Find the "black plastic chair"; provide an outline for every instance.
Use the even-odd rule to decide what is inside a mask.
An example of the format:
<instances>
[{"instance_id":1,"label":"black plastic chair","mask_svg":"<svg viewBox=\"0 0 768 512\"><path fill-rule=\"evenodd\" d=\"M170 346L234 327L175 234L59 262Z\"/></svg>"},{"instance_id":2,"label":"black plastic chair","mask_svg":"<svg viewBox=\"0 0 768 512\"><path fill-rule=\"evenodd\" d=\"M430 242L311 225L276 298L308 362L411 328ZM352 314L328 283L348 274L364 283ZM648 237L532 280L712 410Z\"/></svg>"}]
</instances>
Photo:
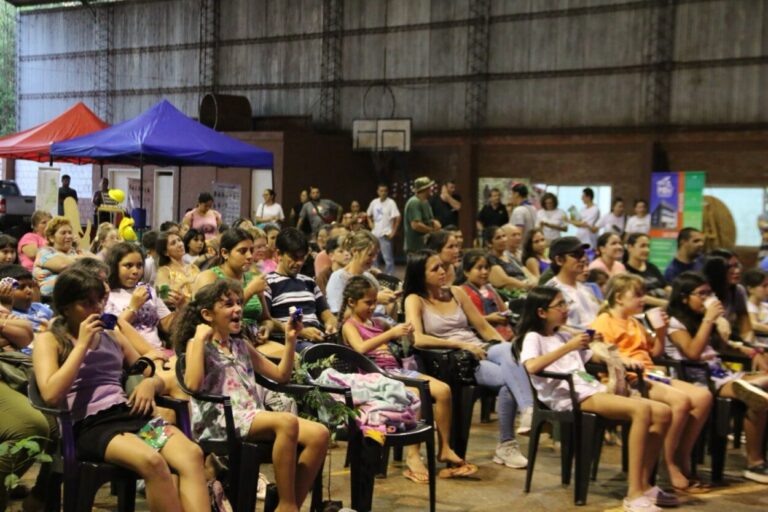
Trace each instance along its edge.
<instances>
[{"instance_id":1,"label":"black plastic chair","mask_svg":"<svg viewBox=\"0 0 768 512\"><path fill-rule=\"evenodd\" d=\"M47 405L40 394L35 378L29 380L28 395L31 405L42 412L54 416L58 419L60 428L60 449L63 466L63 512L88 512L92 510L95 496L99 488L107 482L112 482L118 500L118 512L132 512L135 508L136 481L139 477L136 473L116 465L103 462L80 461L76 457L75 448L74 425L70 410L65 407L55 407ZM164 396L157 396L154 401L158 406L172 409L175 413L180 428L184 431L183 425L189 425L188 402ZM128 372L128 375L142 373L148 367L154 376L155 364L147 358L141 357ZM59 496L48 495L47 499L50 503L59 502ZM50 494L58 494L59 490L57 484Z\"/></svg>"},{"instance_id":2,"label":"black plastic chair","mask_svg":"<svg viewBox=\"0 0 768 512\"><path fill-rule=\"evenodd\" d=\"M415 353L420 362L420 368L424 373L444 382L451 388L452 398L452 423L450 444L455 453L465 459L469 438L475 401L481 398L483 406L481 410L481 421L485 422L490 421L490 411L492 407L492 399L498 394L498 390L474 384L465 384L457 383L455 376L451 374L450 354L455 350L447 349L414 349Z\"/></svg>"},{"instance_id":3,"label":"black plastic chair","mask_svg":"<svg viewBox=\"0 0 768 512\"><path fill-rule=\"evenodd\" d=\"M196 440L206 454L228 457L228 487L235 512L254 511L256 504L256 480L261 463L272 463L273 442L248 442L241 439L235 426L231 402L228 396L192 391L185 384L186 354L179 354L175 368L177 381L182 391L196 400L221 404L223 409L227 438L223 440ZM301 395L313 390L315 386L303 386L295 384L280 385L255 373L255 381L260 385L271 390L296 395ZM310 510L319 511L321 507L322 495L322 466L313 486ZM265 511L268 506L265 501Z\"/></svg>"},{"instance_id":4,"label":"black plastic chair","mask_svg":"<svg viewBox=\"0 0 768 512\"><path fill-rule=\"evenodd\" d=\"M426 443L429 475L429 489L430 511L435 512L435 478L436 474L435 455L435 432L433 421L432 401L428 381L413 379L387 373L366 357L346 346L331 344L319 344L308 348L301 354L305 363L313 363L333 356L332 367L338 371L349 374L366 373L377 373L401 382L408 386L418 388L420 397L422 418L414 429L405 432L387 433L385 437L384 449L422 443ZM352 508L361 512L371 510L374 482L373 474L362 471L363 462L361 458L362 436L354 421L351 421L349 427L348 457L351 464ZM316 378L322 370L314 370L312 377ZM374 466L378 469L379 463Z\"/></svg>"},{"instance_id":5,"label":"black plastic chair","mask_svg":"<svg viewBox=\"0 0 768 512\"><path fill-rule=\"evenodd\" d=\"M561 480L564 485L570 485L572 472L575 480L574 491L574 502L577 506L586 505L590 476L599 459L603 434L609 421L599 415L581 410L576 394L572 374L546 371L540 371L536 376L566 381L569 388L572 409L567 411L553 411L541 401L529 377L529 381L534 400L531 432L529 442L528 463L524 490L527 494L530 490L541 432L545 423L556 423L560 424L561 440ZM513 345L513 355L519 360L517 347ZM638 378L642 377L638 372Z\"/></svg>"}]
</instances>

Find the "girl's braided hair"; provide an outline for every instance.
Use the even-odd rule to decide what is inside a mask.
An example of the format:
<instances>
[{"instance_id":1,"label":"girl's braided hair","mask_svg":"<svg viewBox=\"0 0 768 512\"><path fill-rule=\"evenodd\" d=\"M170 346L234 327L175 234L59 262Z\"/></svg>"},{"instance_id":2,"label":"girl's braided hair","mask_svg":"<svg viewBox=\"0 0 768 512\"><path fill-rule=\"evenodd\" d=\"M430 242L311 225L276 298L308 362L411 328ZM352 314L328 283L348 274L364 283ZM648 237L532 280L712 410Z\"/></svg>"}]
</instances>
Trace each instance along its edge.
<instances>
[{"instance_id":1,"label":"girl's braided hair","mask_svg":"<svg viewBox=\"0 0 768 512\"><path fill-rule=\"evenodd\" d=\"M375 289L374 284L367 278L361 275L359 276L353 276L347 283L344 289L342 303L338 313L338 325L342 326L344 322L347 310L348 310L351 302L353 303L363 298L371 289Z\"/></svg>"}]
</instances>

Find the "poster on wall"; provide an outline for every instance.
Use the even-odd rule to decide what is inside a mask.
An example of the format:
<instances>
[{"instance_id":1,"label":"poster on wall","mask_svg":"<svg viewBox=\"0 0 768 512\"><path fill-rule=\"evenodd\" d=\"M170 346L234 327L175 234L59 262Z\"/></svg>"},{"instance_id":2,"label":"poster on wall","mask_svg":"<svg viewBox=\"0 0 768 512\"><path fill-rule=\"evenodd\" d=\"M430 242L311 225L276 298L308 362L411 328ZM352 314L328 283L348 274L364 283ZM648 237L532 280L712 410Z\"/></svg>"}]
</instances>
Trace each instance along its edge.
<instances>
[{"instance_id":1,"label":"poster on wall","mask_svg":"<svg viewBox=\"0 0 768 512\"><path fill-rule=\"evenodd\" d=\"M148 182L145 182L143 188L143 202L140 194L141 188L141 180L136 178L128 178L128 191L127 206L129 213L135 208L139 208L142 203L146 213L146 218L148 221L153 218L152 215L152 206L154 203L154 196L152 183ZM126 206L124 201L122 205L118 206Z\"/></svg>"},{"instance_id":2,"label":"poster on wall","mask_svg":"<svg viewBox=\"0 0 768 512\"><path fill-rule=\"evenodd\" d=\"M217 211L221 213L223 222L232 225L237 219L241 217L241 186L237 184L218 183L214 183L212 193L214 200L213 208Z\"/></svg>"},{"instance_id":3,"label":"poster on wall","mask_svg":"<svg viewBox=\"0 0 768 512\"><path fill-rule=\"evenodd\" d=\"M40 166L38 170L37 175L37 189L35 208L37 210L42 210L48 212L53 216L58 215L58 188L60 169L46 166L44 167Z\"/></svg>"},{"instance_id":4,"label":"poster on wall","mask_svg":"<svg viewBox=\"0 0 768 512\"><path fill-rule=\"evenodd\" d=\"M706 176L705 172L697 171L695 172L674 172L652 173L651 178L650 213L651 217L650 244L650 261L663 271L675 255L677 248L677 236L679 231L685 227L691 227L702 230L703 220L703 192Z\"/></svg>"},{"instance_id":5,"label":"poster on wall","mask_svg":"<svg viewBox=\"0 0 768 512\"><path fill-rule=\"evenodd\" d=\"M532 185L529 178L489 177L481 177L478 181L478 205L481 207L489 202L490 191L494 188L498 188L501 192L501 200L503 204L508 205L510 201L512 193L512 188L517 184L522 184L528 186L529 195L529 199L535 208L540 208L540 199L546 191L547 185L538 183Z\"/></svg>"}]
</instances>

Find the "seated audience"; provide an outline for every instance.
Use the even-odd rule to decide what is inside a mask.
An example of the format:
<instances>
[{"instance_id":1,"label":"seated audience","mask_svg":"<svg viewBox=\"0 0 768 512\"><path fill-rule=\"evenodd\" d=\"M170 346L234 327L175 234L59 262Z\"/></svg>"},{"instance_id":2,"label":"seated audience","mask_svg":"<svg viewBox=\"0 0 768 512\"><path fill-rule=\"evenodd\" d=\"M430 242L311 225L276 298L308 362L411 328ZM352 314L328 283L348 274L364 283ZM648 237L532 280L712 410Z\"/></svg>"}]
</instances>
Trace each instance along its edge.
<instances>
[{"instance_id":1,"label":"seated audience","mask_svg":"<svg viewBox=\"0 0 768 512\"><path fill-rule=\"evenodd\" d=\"M453 233L443 229L425 235L425 248L429 249L437 253L440 257L447 274L447 282L450 286L455 283L457 279L457 272L460 256L460 247Z\"/></svg>"},{"instance_id":2,"label":"seated audience","mask_svg":"<svg viewBox=\"0 0 768 512\"><path fill-rule=\"evenodd\" d=\"M196 266L200 270L214 257L209 253L204 234L196 229L189 229L183 238L183 242L185 253L182 259L183 263Z\"/></svg>"},{"instance_id":3,"label":"seated audience","mask_svg":"<svg viewBox=\"0 0 768 512\"><path fill-rule=\"evenodd\" d=\"M290 307L302 308L303 315L303 324L298 333L298 353L313 343L324 341L326 336L338 332L338 321L329 308L325 298L312 278L299 273L309 252L309 244L305 235L296 228L286 228L279 233L276 242L277 254L279 261L276 271L267 275L264 295L269 314L273 319L286 324L290 318Z\"/></svg>"},{"instance_id":4,"label":"seated audience","mask_svg":"<svg viewBox=\"0 0 768 512\"><path fill-rule=\"evenodd\" d=\"M10 278L16 281L15 285L10 283L0 283L0 302L16 316L30 322L35 333L47 330L49 322L53 316L53 312L50 307L34 300L34 292L37 286L30 272L20 265L5 265L0 267L0 280Z\"/></svg>"},{"instance_id":5,"label":"seated audience","mask_svg":"<svg viewBox=\"0 0 768 512\"><path fill-rule=\"evenodd\" d=\"M609 282L606 302L597 318L590 327L602 336L604 342L617 346L622 356L641 363L648 375L656 369L653 358L661 356L664 352L669 319L663 311L660 315L661 324L651 326L654 330L651 335L635 317L643 313L645 291L642 277L626 273L613 276ZM699 493L708 490L699 483L692 480L691 453L707 420L712 404L712 396L708 389L677 379L662 377L662 381L646 380L650 399L664 403L670 407L672 419L664 441L664 459L673 488L690 493Z\"/></svg>"},{"instance_id":6,"label":"seated audience","mask_svg":"<svg viewBox=\"0 0 768 512\"><path fill-rule=\"evenodd\" d=\"M318 252L314 260L314 267L315 277L331 266L331 260L329 254L326 250L326 245L330 237L331 225L323 225L318 231L316 237L316 241Z\"/></svg>"},{"instance_id":7,"label":"seated audience","mask_svg":"<svg viewBox=\"0 0 768 512\"><path fill-rule=\"evenodd\" d=\"M104 311L118 317L118 325L122 330L132 326L153 349L162 349L167 345L162 341L160 333L169 334L174 316L166 304L149 285L142 282L144 258L138 246L128 242L120 242L110 249L106 259L109 269L108 284L110 289ZM177 300L177 307L181 307L184 302L183 296ZM135 347L141 354L145 351L140 347Z\"/></svg>"},{"instance_id":8,"label":"seated audience","mask_svg":"<svg viewBox=\"0 0 768 512\"><path fill-rule=\"evenodd\" d=\"M326 290L329 279L333 273L349 264L351 256L348 250L343 247L345 236L338 239L330 238L326 244L326 249L331 259L331 267L325 269L320 275L316 276L316 282L322 293L327 296Z\"/></svg>"},{"instance_id":9,"label":"seated audience","mask_svg":"<svg viewBox=\"0 0 768 512\"><path fill-rule=\"evenodd\" d=\"M536 376L542 370L573 374L576 396L582 411L591 412L610 419L631 421L629 437L627 482L628 490L623 502L623 510L629 512L641 512L659 511L658 505L675 505L679 503L676 497L650 484L650 477L661 451L662 442L668 429L671 418L671 410L667 405L643 398L627 397L608 393L606 387L594 378L588 379L584 364L594 357L589 347L591 337L586 333L570 335L560 329L570 320L568 300L558 289L549 287L536 287L528 295L519 327L517 342L522 344L521 360L529 374L540 400L550 408L559 411L570 410L572 406L571 397L568 385L565 381ZM574 239L583 252L584 243Z\"/></svg>"},{"instance_id":10,"label":"seated audience","mask_svg":"<svg viewBox=\"0 0 768 512\"><path fill-rule=\"evenodd\" d=\"M33 275L39 286L41 295L45 299L50 299L58 274L64 270L79 258L88 255L74 245L74 233L70 222L66 217L58 216L51 219L46 226L45 234L48 244L38 250L33 269Z\"/></svg>"},{"instance_id":11,"label":"seated audience","mask_svg":"<svg viewBox=\"0 0 768 512\"><path fill-rule=\"evenodd\" d=\"M172 309L178 309L184 301L188 301L192 296L192 285L200 271L196 265L184 263L185 246L178 234L163 232L158 235L156 243L157 264L158 264L155 286L162 300Z\"/></svg>"},{"instance_id":12,"label":"seated audience","mask_svg":"<svg viewBox=\"0 0 768 512\"><path fill-rule=\"evenodd\" d=\"M0 265L7 264L14 264L18 263L17 252L18 241L12 236L4 234L0 234Z\"/></svg>"},{"instance_id":13,"label":"seated audience","mask_svg":"<svg viewBox=\"0 0 768 512\"><path fill-rule=\"evenodd\" d=\"M410 369L405 369L392 352L388 344L412 334L414 328L408 323L391 326L381 319L372 317L372 306L376 304L378 291L371 281L363 276L352 276L346 285L343 298L343 306L339 313L339 322L343 323L342 334L343 341L357 351L369 357L381 368L388 372L429 381L431 395L435 402L435 424L438 434L438 448L437 461L461 464L461 458L450 448L451 414L452 403L450 386L441 381ZM411 445L406 448L406 464L408 468L404 473L405 477L417 483L428 483L428 471L420 457L418 445ZM467 476L472 465L468 464L461 476Z\"/></svg>"},{"instance_id":14,"label":"seated audience","mask_svg":"<svg viewBox=\"0 0 768 512\"><path fill-rule=\"evenodd\" d=\"M275 224L265 224L263 229L267 237L267 243L264 258L261 263L261 272L265 275L276 270L279 258L277 254L276 245L276 240L281 228Z\"/></svg>"},{"instance_id":15,"label":"seated audience","mask_svg":"<svg viewBox=\"0 0 768 512\"><path fill-rule=\"evenodd\" d=\"M489 271L487 252L483 250L475 249L467 252L463 259L463 275L465 279L462 288L485 319L494 327L503 340L510 341L514 335L508 315L510 311L502 298L488 282Z\"/></svg>"},{"instance_id":16,"label":"seated audience","mask_svg":"<svg viewBox=\"0 0 768 512\"><path fill-rule=\"evenodd\" d=\"M528 233L523 245L522 260L529 272L538 280L541 274L549 268L551 263L546 255L548 246L546 239L541 228L535 228Z\"/></svg>"},{"instance_id":17,"label":"seated audience","mask_svg":"<svg viewBox=\"0 0 768 512\"><path fill-rule=\"evenodd\" d=\"M768 273L760 269L752 269L745 272L742 281L743 285L746 289L748 294L748 300L747 307L752 327L759 341L763 343L768 343Z\"/></svg>"},{"instance_id":18,"label":"seated audience","mask_svg":"<svg viewBox=\"0 0 768 512\"><path fill-rule=\"evenodd\" d=\"M664 273L664 277L668 283L672 282L676 276L685 271L697 270L701 270L703 263L701 256L704 249L704 237L702 232L694 228L686 227L681 230L678 234L676 255L667 267Z\"/></svg>"},{"instance_id":19,"label":"seated audience","mask_svg":"<svg viewBox=\"0 0 768 512\"><path fill-rule=\"evenodd\" d=\"M650 240L647 234L632 232L628 235L626 244L628 257L625 263L626 270L631 273L639 276L643 279L646 293L645 300L645 305L665 307L668 303L668 296L669 288L663 275L656 265L649 261L650 249Z\"/></svg>"},{"instance_id":20,"label":"seated audience","mask_svg":"<svg viewBox=\"0 0 768 512\"><path fill-rule=\"evenodd\" d=\"M730 325L730 337L724 334L724 341L731 339L739 339L743 341L754 341L755 336L750 319L747 307L747 292L741 284L742 269L741 264L735 254L725 249L718 249L713 251L705 258L702 271L716 296L722 304L725 311L723 315ZM768 370L768 364L764 369Z\"/></svg>"},{"instance_id":21,"label":"seated audience","mask_svg":"<svg viewBox=\"0 0 768 512\"><path fill-rule=\"evenodd\" d=\"M768 468L764 456L764 439L768 409L768 377L765 373L751 374L733 371L723 365L719 351L727 350L726 341L721 338L714 324L725 312L723 305L714 295L712 288L703 275L695 272L684 272L673 281L670 301L667 311L670 317L666 354L673 359L706 362L710 367L712 382L719 396L736 399L746 404L748 411L744 418L744 432L746 436L747 469L743 472L745 478L768 485ZM706 373L689 369L686 378L707 386Z\"/></svg>"},{"instance_id":22,"label":"seated audience","mask_svg":"<svg viewBox=\"0 0 768 512\"><path fill-rule=\"evenodd\" d=\"M98 258L105 262L106 259L106 255L110 248L120 241L117 228L111 222L103 222L98 227L96 235L91 245L90 251Z\"/></svg>"},{"instance_id":23,"label":"seated audience","mask_svg":"<svg viewBox=\"0 0 768 512\"><path fill-rule=\"evenodd\" d=\"M32 216L31 223L32 231L23 235L19 241L17 249L21 265L31 272L33 268L34 263L38 250L46 245L46 241L45 232L47 224L52 218L49 213L41 210L36 210Z\"/></svg>"},{"instance_id":24,"label":"seated audience","mask_svg":"<svg viewBox=\"0 0 768 512\"><path fill-rule=\"evenodd\" d=\"M609 231L600 235L597 240L596 257L588 266L589 269L599 269L605 271L610 277L619 273L626 272L626 268L621 261L624 254L624 249L621 236L615 232Z\"/></svg>"},{"instance_id":25,"label":"seated audience","mask_svg":"<svg viewBox=\"0 0 768 512\"><path fill-rule=\"evenodd\" d=\"M533 286L528 281L523 267L517 259L507 251L510 246L506 229L493 226L484 230L483 239L488 243L488 263L490 267L490 282L495 288L512 292L519 292L527 290ZM513 226L518 242L520 228Z\"/></svg>"},{"instance_id":26,"label":"seated audience","mask_svg":"<svg viewBox=\"0 0 768 512\"><path fill-rule=\"evenodd\" d=\"M100 319L107 291L102 280L92 274L73 269L63 272L56 281L53 292L54 307L58 314L50 330L38 336L33 356L35 377L43 399L53 407L66 401L75 422L76 453L79 460L104 461L121 466L137 473L146 483L146 498L149 509L159 511L210 511L210 503L203 464L203 451L175 427L152 415L154 395L164 392L164 381L158 377L146 378L127 396L121 384L123 368L132 365L140 356L118 331L106 331ZM137 435L142 429L149 429L157 441L157 449ZM177 488L170 468L176 472L178 480Z\"/></svg>"},{"instance_id":27,"label":"seated audience","mask_svg":"<svg viewBox=\"0 0 768 512\"><path fill-rule=\"evenodd\" d=\"M414 327L414 343L417 348L442 348L466 350L472 353L479 361L475 374L478 385L499 389L497 405L499 420L500 437L493 459L495 463L514 468L523 468L527 466L527 460L522 454L514 434L514 422L516 411L519 406L521 414L519 433L527 433L530 429L530 416L532 409L532 399L529 386L523 370L512 358L511 347L505 342L498 342L499 335L487 321L460 287L448 285L445 269L439 256L431 250L421 250L409 254L404 283L406 321Z\"/></svg>"},{"instance_id":28,"label":"seated audience","mask_svg":"<svg viewBox=\"0 0 768 512\"><path fill-rule=\"evenodd\" d=\"M300 418L288 412L274 412L266 408L263 390L253 381L256 372L279 383L287 383L291 378L297 334L302 325L289 321L285 326L285 352L278 365L272 362L248 341L248 328L243 322L243 293L239 282L226 278L201 287L180 318L174 331L174 343L178 352L186 354L185 385L192 390L231 397L235 425L241 439L251 441L265 440L274 442L273 463L279 498L278 510L299 511L324 461L330 437L327 429L321 424ZM192 428L197 439L205 440L226 438L225 418L218 404L192 399ZM259 475L253 475L254 486ZM243 230L233 229L229 233ZM299 455L298 446L303 448Z\"/></svg>"},{"instance_id":29,"label":"seated audience","mask_svg":"<svg viewBox=\"0 0 768 512\"><path fill-rule=\"evenodd\" d=\"M584 330L597 316L599 309L599 302L593 293L584 283L580 282L580 276L587 266L586 250L588 245L580 241L577 237L561 237L554 242L550 248L551 267L556 276L546 284L561 291L568 307L568 326Z\"/></svg>"}]
</instances>

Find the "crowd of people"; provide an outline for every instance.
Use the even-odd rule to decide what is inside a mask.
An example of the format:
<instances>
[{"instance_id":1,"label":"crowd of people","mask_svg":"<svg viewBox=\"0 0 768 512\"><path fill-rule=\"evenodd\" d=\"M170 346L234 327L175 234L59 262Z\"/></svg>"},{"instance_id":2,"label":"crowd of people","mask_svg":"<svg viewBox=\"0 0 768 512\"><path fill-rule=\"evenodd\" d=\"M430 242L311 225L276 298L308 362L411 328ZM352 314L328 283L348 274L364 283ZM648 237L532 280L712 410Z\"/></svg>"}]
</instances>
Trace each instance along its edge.
<instances>
[{"instance_id":1,"label":"crowd of people","mask_svg":"<svg viewBox=\"0 0 768 512\"><path fill-rule=\"evenodd\" d=\"M363 354L389 373L430 381L442 478L462 478L477 473L478 466L458 455L451 446L452 390L448 384L420 371L395 352L394 342L407 337L416 349L461 349L475 358L474 381L496 392L499 432L492 462L512 469L528 465L517 438L530 432L534 388L539 401L557 411L573 407L566 383L538 375L543 369L572 373L580 408L611 419L630 420L625 511L650 511L679 504L678 493L707 493L710 487L692 472L691 453L708 420L715 395L745 403L746 462L743 477L768 485L764 438L768 407L768 264L744 271L736 253L721 248L704 253L704 235L694 227L679 231L676 255L663 272L650 261L648 203L635 201L635 215L627 218L620 198L602 218L589 188L583 191L584 208L575 216L561 211L555 194L544 194L539 210L531 203L526 185L514 186L508 211L497 188L477 216L482 246L464 251L464 235L458 227L462 200L453 181L439 185L421 176L401 214L384 183L365 211L356 200L347 213L313 186L286 215L269 188L253 219L240 219L227 227L206 192L179 223L168 222L141 235L141 243L120 240L116 227L102 222L90 249L80 244L79 231L66 217L34 212L30 232L18 241L0 234L0 347L30 355L37 385L46 403L67 405L73 413L78 458L122 465L141 475L150 510L210 510L203 453L195 441L225 436L224 417L216 406L191 398L193 439L189 439L153 404L155 395L184 396L173 370L177 356L186 354L183 388L230 396L237 429L242 440L272 439L280 511L299 510L325 458L330 436L325 425L298 417L286 400L264 392L253 379L256 372L278 382L287 382L302 350L316 343L340 342ZM9 420L0 440L19 440L35 434L48 440L46 450L53 451L58 440L54 421L32 408L21 392L0 380L0 415ZM618 357L627 368L650 375L647 397L639 397L632 378L627 386L586 373L585 362ZM124 390L121 371L142 356L158 361L157 373ZM710 371L671 376L658 360L662 358L706 362ZM419 484L429 479L417 445L407 450L405 477ZM407 258L403 280L396 278L393 240L402 224ZM43 505L50 468L45 466L26 500L30 510ZM0 477L27 469L8 451L0 456ZM662 453L671 491L653 485L652 473ZM148 429L163 442L151 446L135 434ZM563 236L569 223L578 229L577 236ZM8 497L0 487L0 508ZM113 325L102 314L114 315Z\"/></svg>"}]
</instances>

